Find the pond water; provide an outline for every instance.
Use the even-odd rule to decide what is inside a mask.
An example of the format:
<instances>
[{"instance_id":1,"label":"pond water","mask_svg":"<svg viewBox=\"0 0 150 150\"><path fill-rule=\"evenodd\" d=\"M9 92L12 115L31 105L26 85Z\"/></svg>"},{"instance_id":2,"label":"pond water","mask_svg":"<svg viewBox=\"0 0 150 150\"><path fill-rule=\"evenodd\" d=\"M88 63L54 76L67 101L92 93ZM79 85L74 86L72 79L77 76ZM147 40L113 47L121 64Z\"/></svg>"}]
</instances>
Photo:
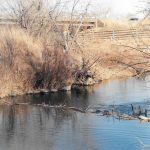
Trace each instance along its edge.
<instances>
[{"instance_id":1,"label":"pond water","mask_svg":"<svg viewBox=\"0 0 150 150\"><path fill-rule=\"evenodd\" d=\"M123 120L118 120L112 117L107 117L96 114L88 113L84 114L79 112L70 111L34 106L33 104L39 104L44 103L52 105L64 105L76 107L84 109L89 106L94 107L110 105L115 105L124 111L130 111L130 104L139 105L147 108L150 112L150 77L147 77L146 80L139 80L134 78L122 80L117 80L109 81L98 86L89 88L88 89L82 88L72 90L72 92L64 93L63 92L43 95L28 95L15 98L10 98L7 100L14 100L18 102L30 102L31 105L9 106L0 106L0 150L150 150L150 123L142 123L138 120L127 121Z\"/></svg>"}]
</instances>

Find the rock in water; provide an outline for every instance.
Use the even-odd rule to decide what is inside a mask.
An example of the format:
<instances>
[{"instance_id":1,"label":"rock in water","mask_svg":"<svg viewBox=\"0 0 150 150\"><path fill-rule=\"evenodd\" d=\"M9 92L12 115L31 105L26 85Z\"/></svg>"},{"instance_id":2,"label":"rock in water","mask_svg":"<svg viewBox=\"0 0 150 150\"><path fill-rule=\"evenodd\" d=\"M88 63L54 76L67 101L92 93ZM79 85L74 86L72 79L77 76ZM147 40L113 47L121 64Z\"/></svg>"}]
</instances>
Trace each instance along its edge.
<instances>
[{"instance_id":1,"label":"rock in water","mask_svg":"<svg viewBox=\"0 0 150 150\"><path fill-rule=\"evenodd\" d=\"M103 115L112 115L112 111L106 110L104 110L103 113Z\"/></svg>"},{"instance_id":2,"label":"rock in water","mask_svg":"<svg viewBox=\"0 0 150 150\"><path fill-rule=\"evenodd\" d=\"M95 113L101 113L101 110L98 109L97 108Z\"/></svg>"},{"instance_id":3,"label":"rock in water","mask_svg":"<svg viewBox=\"0 0 150 150\"><path fill-rule=\"evenodd\" d=\"M143 116L139 116L138 118L142 120L144 120L149 121L150 119L150 118Z\"/></svg>"},{"instance_id":4,"label":"rock in water","mask_svg":"<svg viewBox=\"0 0 150 150\"><path fill-rule=\"evenodd\" d=\"M84 85L88 86L96 84L95 83L95 82L92 78L88 78L87 81L85 81Z\"/></svg>"},{"instance_id":5,"label":"rock in water","mask_svg":"<svg viewBox=\"0 0 150 150\"><path fill-rule=\"evenodd\" d=\"M53 93L58 92L58 90L53 88L54 89L51 89L52 94Z\"/></svg>"},{"instance_id":6,"label":"rock in water","mask_svg":"<svg viewBox=\"0 0 150 150\"><path fill-rule=\"evenodd\" d=\"M70 91L71 89L71 85L67 86L64 87L60 89L63 91Z\"/></svg>"}]
</instances>

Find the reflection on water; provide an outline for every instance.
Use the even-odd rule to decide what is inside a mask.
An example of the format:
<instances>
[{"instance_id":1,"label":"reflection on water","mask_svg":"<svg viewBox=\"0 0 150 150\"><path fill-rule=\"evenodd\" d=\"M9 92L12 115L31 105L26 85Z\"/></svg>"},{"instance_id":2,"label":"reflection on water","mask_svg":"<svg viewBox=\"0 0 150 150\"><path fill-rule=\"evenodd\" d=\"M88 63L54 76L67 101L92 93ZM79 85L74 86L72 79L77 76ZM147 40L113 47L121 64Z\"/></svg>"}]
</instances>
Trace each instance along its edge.
<instances>
[{"instance_id":1,"label":"reflection on water","mask_svg":"<svg viewBox=\"0 0 150 150\"><path fill-rule=\"evenodd\" d=\"M31 106L0 106L0 150L121 150L133 150L150 149L150 123L141 123L138 121L120 121L115 119L111 117L104 117L94 114L84 114L76 112L59 109L45 108L29 105ZM31 104L44 103L53 105L57 105L64 104L70 106L74 106L80 108L86 108L90 105L91 106L95 106L101 104L114 104L134 103L146 105L149 107L149 100L150 96L149 91L149 80L147 77L147 81L143 81L134 79L124 80L118 80L109 82L101 85L97 88L83 89L84 88L77 89L67 93L56 93L44 95L35 95L21 96L14 99L18 102L30 102Z\"/></svg>"},{"instance_id":2,"label":"reflection on water","mask_svg":"<svg viewBox=\"0 0 150 150\"><path fill-rule=\"evenodd\" d=\"M43 149L52 149L53 145L55 145L56 139L59 138L59 132L65 123L66 120L70 125L74 125L76 121L76 113L71 112L67 112L57 109L40 108L29 106L15 106L17 107L9 106L2 108L0 119L1 122L0 127L1 134L0 135L0 149L4 150L5 149L17 150L24 149L34 149L38 150Z\"/></svg>"}]
</instances>

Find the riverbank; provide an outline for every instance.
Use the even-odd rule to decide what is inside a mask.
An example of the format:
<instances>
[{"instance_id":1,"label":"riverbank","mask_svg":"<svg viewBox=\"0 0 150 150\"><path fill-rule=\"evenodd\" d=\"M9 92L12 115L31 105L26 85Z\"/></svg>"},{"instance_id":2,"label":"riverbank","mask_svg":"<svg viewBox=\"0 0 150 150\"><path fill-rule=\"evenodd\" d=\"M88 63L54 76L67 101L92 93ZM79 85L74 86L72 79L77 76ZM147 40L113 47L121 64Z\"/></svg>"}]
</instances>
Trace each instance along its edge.
<instances>
[{"instance_id":1,"label":"riverbank","mask_svg":"<svg viewBox=\"0 0 150 150\"><path fill-rule=\"evenodd\" d=\"M80 42L81 46L74 45L72 49L66 53L64 53L60 45L55 45L54 41L50 39L47 39L48 45L44 43L42 37L36 38L30 35L22 29L16 28L2 28L0 31L1 34L0 39L0 44L1 58L0 71L1 75L0 84L0 98L8 96L12 96L35 93L42 93L62 91L66 91L71 90L71 84L87 85L93 85L107 79L122 78L135 76L137 73L136 67L139 68L149 67L148 64L150 63L140 65L142 64L135 65L138 62L146 61L145 55L137 50L138 51L133 51L128 47L121 46L121 45L136 46L136 42L134 40L126 41L113 41L107 40L101 41L91 40L90 42L84 41ZM134 65L133 69L132 65Z\"/></svg>"}]
</instances>

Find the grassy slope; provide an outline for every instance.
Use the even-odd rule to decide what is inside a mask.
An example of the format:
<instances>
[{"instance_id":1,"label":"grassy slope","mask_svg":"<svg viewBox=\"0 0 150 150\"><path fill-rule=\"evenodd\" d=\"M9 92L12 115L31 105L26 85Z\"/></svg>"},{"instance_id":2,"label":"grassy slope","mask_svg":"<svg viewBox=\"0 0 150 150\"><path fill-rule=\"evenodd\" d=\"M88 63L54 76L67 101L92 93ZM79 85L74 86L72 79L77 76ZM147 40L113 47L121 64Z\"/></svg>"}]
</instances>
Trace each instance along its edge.
<instances>
[{"instance_id":1,"label":"grassy slope","mask_svg":"<svg viewBox=\"0 0 150 150\"><path fill-rule=\"evenodd\" d=\"M137 46L137 44L134 40L118 41L112 41L108 40L104 41L96 40L91 40L87 42L82 41L80 47L76 47L66 55L61 52L57 53L58 51L50 49L46 49L40 39L33 38L20 29L16 29L12 28L11 30L6 28L1 28L0 33L0 71L1 75L0 82L0 97L8 96L14 94L23 94L35 88L35 83L41 78L41 73L43 79L42 84L40 83L36 88L45 88L49 89L54 88L59 88L71 84L73 81L71 74L74 71L72 65L81 68L83 57L88 64L93 75L96 81L101 80L113 78L129 77L135 75L135 70L128 68L119 61L121 61L127 64L139 62L145 59L143 55L137 51L131 51L131 49L125 47L117 46L118 45L122 45ZM145 43L147 44L150 42L145 40ZM68 59L68 55L72 60ZM45 52L45 57L43 58ZM48 59L46 62L46 57Z\"/></svg>"}]
</instances>

